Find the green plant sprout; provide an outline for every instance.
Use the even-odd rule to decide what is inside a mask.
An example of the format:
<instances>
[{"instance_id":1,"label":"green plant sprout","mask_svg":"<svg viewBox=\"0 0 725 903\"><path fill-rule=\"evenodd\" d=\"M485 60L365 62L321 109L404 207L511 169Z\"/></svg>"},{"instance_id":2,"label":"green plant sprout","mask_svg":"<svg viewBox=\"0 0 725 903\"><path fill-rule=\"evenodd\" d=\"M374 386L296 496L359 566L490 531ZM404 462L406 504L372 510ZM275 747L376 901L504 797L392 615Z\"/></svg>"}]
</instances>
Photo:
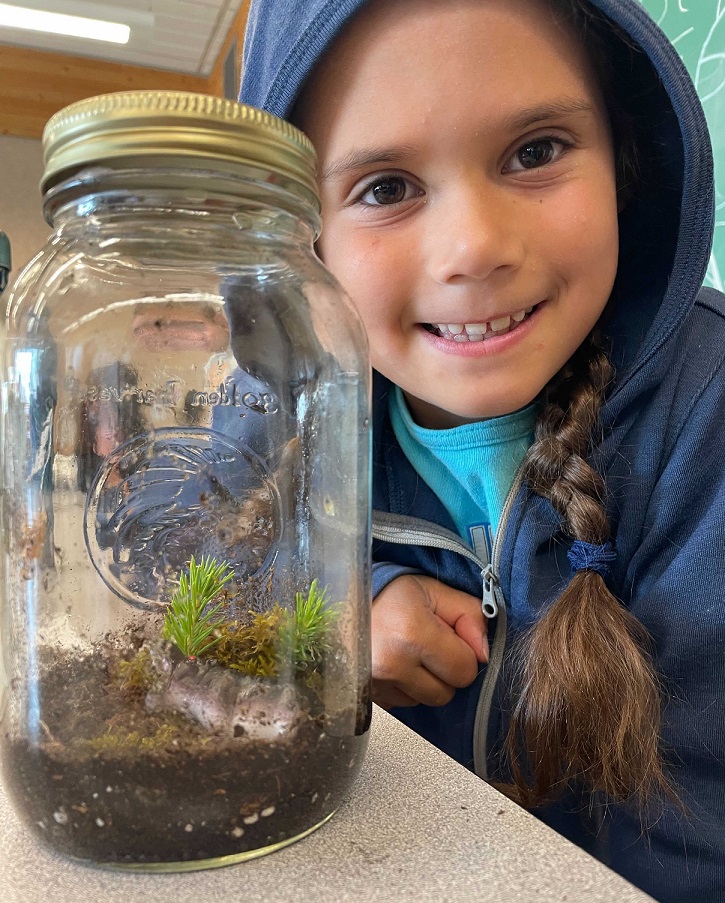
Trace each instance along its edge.
<instances>
[{"instance_id":1,"label":"green plant sprout","mask_svg":"<svg viewBox=\"0 0 725 903\"><path fill-rule=\"evenodd\" d=\"M338 607L328 605L327 588L319 589L317 580L313 580L307 595L297 591L295 598L295 606L293 612L286 612L280 628L280 636L282 648L290 651L298 669L304 669L317 663L330 648L329 639L329 630L338 614Z\"/></svg>"},{"instance_id":2,"label":"green plant sprout","mask_svg":"<svg viewBox=\"0 0 725 903\"><path fill-rule=\"evenodd\" d=\"M218 662L226 667L257 677L277 677L291 661L300 676L317 668L332 648L332 636L330 630L339 613L339 605L330 605L327 600L327 590L319 591L317 581L313 581L307 594L296 592L294 610L288 610L276 603L265 613L250 612L247 623L227 622L217 628L218 643L211 653Z\"/></svg>"},{"instance_id":3,"label":"green plant sprout","mask_svg":"<svg viewBox=\"0 0 725 903\"><path fill-rule=\"evenodd\" d=\"M202 556L198 564L192 554L189 564L189 572L181 574L178 588L173 595L164 619L163 636L175 643L183 654L190 658L199 657L210 651L219 642L215 632L224 622L223 618L215 617L224 603L219 603L209 608L210 604L234 574L227 563L219 563L210 556Z\"/></svg>"},{"instance_id":4,"label":"green plant sprout","mask_svg":"<svg viewBox=\"0 0 725 903\"><path fill-rule=\"evenodd\" d=\"M172 641L187 658L213 657L222 666L260 677L276 677L288 662L293 662L296 672L305 672L318 666L332 647L330 629L339 614L339 606L329 604L327 588L320 590L317 580L313 580L307 593L296 592L293 610L285 609L277 603L266 613L249 612L250 621L240 624L219 615L223 602L213 605L213 600L233 575L228 564L218 562L209 556L201 558L198 564L192 555L188 575L183 573L165 615L163 630L164 638ZM122 676L129 690L144 679L144 662L126 665Z\"/></svg>"}]
</instances>

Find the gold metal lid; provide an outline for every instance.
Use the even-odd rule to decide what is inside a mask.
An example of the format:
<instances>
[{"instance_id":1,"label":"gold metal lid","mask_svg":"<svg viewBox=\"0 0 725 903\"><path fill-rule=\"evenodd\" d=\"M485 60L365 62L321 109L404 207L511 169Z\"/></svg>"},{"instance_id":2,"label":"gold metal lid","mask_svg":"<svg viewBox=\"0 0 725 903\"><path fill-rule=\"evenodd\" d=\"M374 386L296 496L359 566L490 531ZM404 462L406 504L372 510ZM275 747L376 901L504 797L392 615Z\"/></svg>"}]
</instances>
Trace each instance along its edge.
<instances>
[{"instance_id":1,"label":"gold metal lid","mask_svg":"<svg viewBox=\"0 0 725 903\"><path fill-rule=\"evenodd\" d=\"M303 133L287 122L261 110L225 99L195 93L163 91L133 91L96 96L75 103L61 110L50 119L43 132L45 170L41 182L43 195L74 173L90 166L110 167L129 166L183 168L202 167L205 171L249 175L249 169L261 171L264 181L280 185L319 211L319 201L315 177L316 155L313 146Z\"/></svg>"}]
</instances>

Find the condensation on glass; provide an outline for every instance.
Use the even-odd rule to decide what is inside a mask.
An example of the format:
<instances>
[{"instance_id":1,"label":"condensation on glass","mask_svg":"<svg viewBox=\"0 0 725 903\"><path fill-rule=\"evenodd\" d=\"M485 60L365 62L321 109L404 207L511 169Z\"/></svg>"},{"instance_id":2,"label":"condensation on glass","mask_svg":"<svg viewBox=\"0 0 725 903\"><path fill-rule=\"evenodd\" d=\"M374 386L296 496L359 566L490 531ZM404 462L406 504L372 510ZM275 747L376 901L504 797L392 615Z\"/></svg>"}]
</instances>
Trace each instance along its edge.
<instances>
[{"instance_id":1,"label":"condensation on glass","mask_svg":"<svg viewBox=\"0 0 725 903\"><path fill-rule=\"evenodd\" d=\"M5 782L15 807L29 829L68 856L110 867L164 871L223 865L276 849L307 834L331 816L351 787L365 753L370 717L369 568L369 369L364 332L348 300L312 251L319 226L313 148L292 126L255 109L202 95L150 92L109 95L81 102L58 113L45 129L44 213L55 231L3 296L7 335L2 347L0 509L2 616L2 715L0 741Z\"/></svg>"}]
</instances>

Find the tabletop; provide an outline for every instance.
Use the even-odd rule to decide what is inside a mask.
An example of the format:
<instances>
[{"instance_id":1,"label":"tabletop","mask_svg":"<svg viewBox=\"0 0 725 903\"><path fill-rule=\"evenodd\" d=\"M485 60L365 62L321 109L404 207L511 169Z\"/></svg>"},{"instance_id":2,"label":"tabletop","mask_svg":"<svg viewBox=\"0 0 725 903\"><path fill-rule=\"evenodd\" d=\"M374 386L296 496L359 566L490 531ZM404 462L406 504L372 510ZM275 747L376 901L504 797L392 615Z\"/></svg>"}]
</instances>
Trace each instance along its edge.
<instances>
[{"instance_id":1,"label":"tabletop","mask_svg":"<svg viewBox=\"0 0 725 903\"><path fill-rule=\"evenodd\" d=\"M18 822L0 784L0 901L7 903L182 903L187 900L196 903L254 903L380 901L384 903L466 903L492 901L499 903L647 903L651 898L567 841L377 707L374 712L370 745L362 771L349 795L332 819L312 834L286 848L255 860L215 870L157 875L107 871L75 863L42 846Z\"/></svg>"}]
</instances>

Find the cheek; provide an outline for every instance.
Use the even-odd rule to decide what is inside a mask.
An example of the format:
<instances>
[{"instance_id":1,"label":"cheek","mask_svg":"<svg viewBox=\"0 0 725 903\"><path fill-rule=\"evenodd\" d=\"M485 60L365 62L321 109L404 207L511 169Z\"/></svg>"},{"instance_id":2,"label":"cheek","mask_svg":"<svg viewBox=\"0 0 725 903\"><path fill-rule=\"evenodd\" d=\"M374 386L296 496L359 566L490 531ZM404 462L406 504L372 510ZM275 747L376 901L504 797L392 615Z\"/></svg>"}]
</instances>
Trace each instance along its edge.
<instances>
[{"instance_id":1,"label":"cheek","mask_svg":"<svg viewBox=\"0 0 725 903\"><path fill-rule=\"evenodd\" d=\"M347 234L340 230L326 240L323 234L318 244L318 254L349 295L368 328L374 326L376 318L387 308L386 300L392 292L395 279L395 272L388 246L378 235ZM327 234L331 236L332 230Z\"/></svg>"},{"instance_id":2,"label":"cheek","mask_svg":"<svg viewBox=\"0 0 725 903\"><path fill-rule=\"evenodd\" d=\"M572 276L577 276L591 281L609 283L615 277L618 259L618 223L616 194L613 188L605 183L600 189L583 192L573 192L568 199L551 210L546 222L540 225L541 244L547 249L550 261L556 262Z\"/></svg>"},{"instance_id":3,"label":"cheek","mask_svg":"<svg viewBox=\"0 0 725 903\"><path fill-rule=\"evenodd\" d=\"M578 261L579 270L585 278L589 278L594 284L601 284L608 295L617 272L619 253L618 219L615 207L609 208L598 208L608 211L597 217L594 209L580 220L578 239L572 242L571 249L572 257Z\"/></svg>"}]
</instances>

